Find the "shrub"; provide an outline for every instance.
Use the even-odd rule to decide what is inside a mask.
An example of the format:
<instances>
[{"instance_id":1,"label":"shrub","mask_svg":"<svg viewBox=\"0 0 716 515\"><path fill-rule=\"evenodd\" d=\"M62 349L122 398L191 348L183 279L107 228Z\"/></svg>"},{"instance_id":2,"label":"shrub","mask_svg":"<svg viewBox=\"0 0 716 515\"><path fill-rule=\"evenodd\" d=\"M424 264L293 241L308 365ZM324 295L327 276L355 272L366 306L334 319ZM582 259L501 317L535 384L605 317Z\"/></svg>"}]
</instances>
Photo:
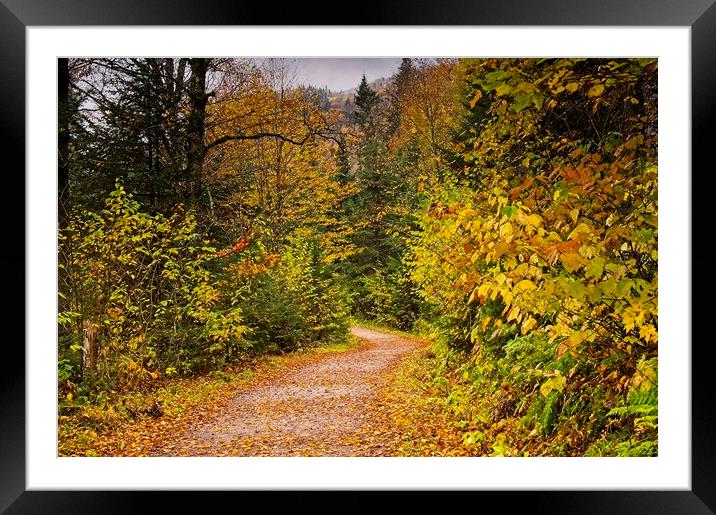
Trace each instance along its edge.
<instances>
[{"instance_id":1,"label":"shrub","mask_svg":"<svg viewBox=\"0 0 716 515\"><path fill-rule=\"evenodd\" d=\"M187 373L213 366L235 358L246 346L240 309L222 297L207 266L216 253L199 234L194 216L179 208L171 217L139 212L139 206L119 182L100 213L74 212L68 227L59 235L60 299L60 355L62 359L62 378L66 381L82 379L109 387L133 387L156 378L167 369ZM98 351L96 371L81 377L81 354L83 328L94 327L97 334Z\"/></svg>"}]
</instances>

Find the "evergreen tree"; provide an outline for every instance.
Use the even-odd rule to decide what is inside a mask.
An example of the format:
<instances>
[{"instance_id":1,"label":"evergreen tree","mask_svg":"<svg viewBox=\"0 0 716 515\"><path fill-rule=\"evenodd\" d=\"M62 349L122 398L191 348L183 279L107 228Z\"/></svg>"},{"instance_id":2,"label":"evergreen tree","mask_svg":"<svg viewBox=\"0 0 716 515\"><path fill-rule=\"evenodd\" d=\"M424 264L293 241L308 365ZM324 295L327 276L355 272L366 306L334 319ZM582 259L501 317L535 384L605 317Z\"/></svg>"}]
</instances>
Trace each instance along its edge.
<instances>
[{"instance_id":1,"label":"evergreen tree","mask_svg":"<svg viewBox=\"0 0 716 515\"><path fill-rule=\"evenodd\" d=\"M374 109L379 101L379 95L368 84L365 75L363 75L354 100L354 109L353 116L360 127L364 130L372 128L374 120Z\"/></svg>"},{"instance_id":2,"label":"evergreen tree","mask_svg":"<svg viewBox=\"0 0 716 515\"><path fill-rule=\"evenodd\" d=\"M403 58L400 66L393 80L397 96L399 97L405 93L409 87L409 84L415 71L411 58Z\"/></svg>"},{"instance_id":3,"label":"evergreen tree","mask_svg":"<svg viewBox=\"0 0 716 515\"><path fill-rule=\"evenodd\" d=\"M401 118L401 99L403 99L408 95L410 88L410 83L415 73L415 69L411 58L403 58L400 66L398 70L392 78L389 90L389 104L387 109L388 131L391 136L397 133L399 129Z\"/></svg>"}]
</instances>

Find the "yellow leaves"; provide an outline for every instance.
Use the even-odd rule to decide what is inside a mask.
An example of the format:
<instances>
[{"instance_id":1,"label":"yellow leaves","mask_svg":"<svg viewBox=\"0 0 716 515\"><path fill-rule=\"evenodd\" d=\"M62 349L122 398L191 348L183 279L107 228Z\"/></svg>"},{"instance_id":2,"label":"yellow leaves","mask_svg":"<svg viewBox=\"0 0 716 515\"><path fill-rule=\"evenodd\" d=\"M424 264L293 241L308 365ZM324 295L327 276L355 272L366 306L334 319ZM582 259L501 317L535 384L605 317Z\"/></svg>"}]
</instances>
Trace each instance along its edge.
<instances>
[{"instance_id":1,"label":"yellow leaves","mask_svg":"<svg viewBox=\"0 0 716 515\"><path fill-rule=\"evenodd\" d=\"M504 96L510 93L512 89L511 85L506 84L502 84L495 89L495 95L499 97Z\"/></svg>"},{"instance_id":2,"label":"yellow leaves","mask_svg":"<svg viewBox=\"0 0 716 515\"><path fill-rule=\"evenodd\" d=\"M601 278L604 270L606 259L603 257L594 257L585 268L585 274L587 278L593 278L597 279Z\"/></svg>"},{"instance_id":3,"label":"yellow leaves","mask_svg":"<svg viewBox=\"0 0 716 515\"><path fill-rule=\"evenodd\" d=\"M589 111L596 105L616 112L629 102L630 89L617 80L608 81L610 71L584 74L579 64L577 72L567 75L575 63L550 63L538 86L545 97L541 107L520 113L496 108L504 97L512 105L519 100L519 85L500 93L502 98L480 99L493 117L459 149L469 162L463 171L485 179L479 191L448 187L435 198L464 198L459 209L479 206L481 227L463 236L473 245L465 253L466 269L490 284L483 292L485 299L496 298L504 303L495 312L493 304L470 310L469 326L481 365L499 360L506 372L517 363L525 365L519 349L545 353L538 388L553 401L560 387L572 386L572 380L553 378L549 360L572 355L580 366L572 370L575 388L568 393L578 396L594 385L614 388L614 398L627 392L620 381L644 352L652 356L658 340L658 322L656 306L657 268L657 217L656 174L648 171L656 156L638 137L646 120L623 121L632 132L621 132L617 123L599 148L589 145ZM585 131L578 140L573 133L544 135L539 117L567 115L573 108L585 114ZM509 341L507 355L490 353L490 334ZM451 300L450 279L440 283L442 297ZM430 240L438 255L446 247ZM614 370L620 371L615 381L606 378ZM457 285L455 289L462 302L466 296ZM595 371L606 363L603 376ZM495 331L498 319L505 325ZM496 404L503 391L495 392ZM518 387L517 397L527 391ZM619 73L630 73L624 65Z\"/></svg>"},{"instance_id":4,"label":"yellow leaves","mask_svg":"<svg viewBox=\"0 0 716 515\"><path fill-rule=\"evenodd\" d=\"M557 372L556 376L549 379L543 383L540 387L540 392L542 396L546 397L553 391L563 392L566 382L566 377Z\"/></svg>"},{"instance_id":5,"label":"yellow leaves","mask_svg":"<svg viewBox=\"0 0 716 515\"><path fill-rule=\"evenodd\" d=\"M478 291L478 296L479 294L480 299L486 299L489 294L490 290L490 284L486 282L482 284L481 284Z\"/></svg>"},{"instance_id":6,"label":"yellow leaves","mask_svg":"<svg viewBox=\"0 0 716 515\"><path fill-rule=\"evenodd\" d=\"M474 109L475 106L479 101L482 97L482 93L480 89L476 90L475 94L469 103L471 109Z\"/></svg>"},{"instance_id":7,"label":"yellow leaves","mask_svg":"<svg viewBox=\"0 0 716 515\"><path fill-rule=\"evenodd\" d=\"M567 340L567 342L571 349L574 349L587 339L587 333L581 331L577 331L572 333Z\"/></svg>"},{"instance_id":8,"label":"yellow leaves","mask_svg":"<svg viewBox=\"0 0 716 515\"><path fill-rule=\"evenodd\" d=\"M621 320L624 327L626 331L630 331L634 329L639 323L643 321L644 314L642 309L640 309L640 306L629 306L622 311L621 316Z\"/></svg>"},{"instance_id":9,"label":"yellow leaves","mask_svg":"<svg viewBox=\"0 0 716 515\"><path fill-rule=\"evenodd\" d=\"M631 306L626 307L618 316L624 328L627 332L638 328L639 337L648 343L656 343L658 340L658 333L656 327L650 322L646 321L650 313L645 307L640 304L636 304ZM652 314L656 313L655 308Z\"/></svg>"},{"instance_id":10,"label":"yellow leaves","mask_svg":"<svg viewBox=\"0 0 716 515\"><path fill-rule=\"evenodd\" d=\"M497 261L504 254L509 251L510 247L509 242L501 241L494 245L491 252L486 257L486 262Z\"/></svg>"},{"instance_id":11,"label":"yellow leaves","mask_svg":"<svg viewBox=\"0 0 716 515\"><path fill-rule=\"evenodd\" d=\"M639 333L640 337L644 339L648 343L656 343L658 340L658 334L656 328L651 324L645 324L639 328Z\"/></svg>"},{"instance_id":12,"label":"yellow leaves","mask_svg":"<svg viewBox=\"0 0 716 515\"><path fill-rule=\"evenodd\" d=\"M637 371L632 378L630 382L630 387L638 391L647 391L657 387L657 371L652 366L649 360L642 360L637 365Z\"/></svg>"},{"instance_id":13,"label":"yellow leaves","mask_svg":"<svg viewBox=\"0 0 716 515\"><path fill-rule=\"evenodd\" d=\"M560 358L569 352L574 357L578 356L579 346L585 341L592 341L596 337L594 333L590 334L584 331L572 331L569 327L562 325L560 332L568 334L567 338L561 342L557 348L557 357ZM556 333L553 337L557 337Z\"/></svg>"},{"instance_id":14,"label":"yellow leaves","mask_svg":"<svg viewBox=\"0 0 716 515\"><path fill-rule=\"evenodd\" d=\"M585 236L590 236L594 232L592 228L586 223L582 222L577 225L573 231L569 234L568 239L571 240Z\"/></svg>"},{"instance_id":15,"label":"yellow leaves","mask_svg":"<svg viewBox=\"0 0 716 515\"><path fill-rule=\"evenodd\" d=\"M532 214L527 217L527 223L531 226L535 228L538 228L542 226L542 219L539 215L535 214Z\"/></svg>"},{"instance_id":16,"label":"yellow leaves","mask_svg":"<svg viewBox=\"0 0 716 515\"><path fill-rule=\"evenodd\" d=\"M450 238L448 237L454 236L457 232L458 228L458 224L454 223L453 223L446 226L445 227L443 232L445 237Z\"/></svg>"},{"instance_id":17,"label":"yellow leaves","mask_svg":"<svg viewBox=\"0 0 716 515\"><path fill-rule=\"evenodd\" d=\"M588 96L593 98L601 96L604 91L605 87L603 84L595 84L590 87L590 88L587 93Z\"/></svg>"},{"instance_id":18,"label":"yellow leaves","mask_svg":"<svg viewBox=\"0 0 716 515\"><path fill-rule=\"evenodd\" d=\"M575 252L570 252L561 255L560 258L561 263L568 272L572 273L576 271L581 268L584 264L584 259L579 253Z\"/></svg>"},{"instance_id":19,"label":"yellow leaves","mask_svg":"<svg viewBox=\"0 0 716 515\"><path fill-rule=\"evenodd\" d=\"M520 209L518 213L516 218L518 222L522 225L526 227L526 232L529 234L534 234L535 229L541 229L543 222L543 218L536 214L527 214Z\"/></svg>"},{"instance_id":20,"label":"yellow leaves","mask_svg":"<svg viewBox=\"0 0 716 515\"><path fill-rule=\"evenodd\" d=\"M503 264L503 266L505 270L511 270L515 268L518 264L517 257L516 259L514 255L509 255L504 259Z\"/></svg>"},{"instance_id":21,"label":"yellow leaves","mask_svg":"<svg viewBox=\"0 0 716 515\"><path fill-rule=\"evenodd\" d=\"M502 224L499 229L499 234L502 239L508 239L513 233L513 227L511 223L509 222L505 222L507 223Z\"/></svg>"},{"instance_id":22,"label":"yellow leaves","mask_svg":"<svg viewBox=\"0 0 716 515\"><path fill-rule=\"evenodd\" d=\"M519 292L523 292L536 289L537 287L531 280L525 279L520 281L515 285L515 287Z\"/></svg>"},{"instance_id":23,"label":"yellow leaves","mask_svg":"<svg viewBox=\"0 0 716 515\"><path fill-rule=\"evenodd\" d=\"M472 235L479 235L482 228L482 224L480 220L478 219L474 219L464 224L466 228L470 230Z\"/></svg>"},{"instance_id":24,"label":"yellow leaves","mask_svg":"<svg viewBox=\"0 0 716 515\"><path fill-rule=\"evenodd\" d=\"M480 286L475 288L472 292L468 300L468 305L472 302L477 298L480 303L484 303L487 299L490 292L490 283L484 281Z\"/></svg>"},{"instance_id":25,"label":"yellow leaves","mask_svg":"<svg viewBox=\"0 0 716 515\"><path fill-rule=\"evenodd\" d=\"M514 297L510 288L508 287L504 287L506 288L502 288L500 292L504 303L506 306L510 306Z\"/></svg>"},{"instance_id":26,"label":"yellow leaves","mask_svg":"<svg viewBox=\"0 0 716 515\"><path fill-rule=\"evenodd\" d=\"M524 319L524 320L521 327L521 334L524 335L537 326L537 320L530 316L529 316Z\"/></svg>"}]
</instances>

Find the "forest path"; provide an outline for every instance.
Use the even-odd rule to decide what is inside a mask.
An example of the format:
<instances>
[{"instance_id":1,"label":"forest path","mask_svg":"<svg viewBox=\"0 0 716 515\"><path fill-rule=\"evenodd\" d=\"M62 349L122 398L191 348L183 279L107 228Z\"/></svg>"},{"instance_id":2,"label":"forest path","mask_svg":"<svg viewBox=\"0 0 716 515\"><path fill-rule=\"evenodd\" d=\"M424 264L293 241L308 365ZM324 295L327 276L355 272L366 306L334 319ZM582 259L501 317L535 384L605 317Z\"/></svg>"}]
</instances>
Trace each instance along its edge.
<instances>
[{"instance_id":1,"label":"forest path","mask_svg":"<svg viewBox=\"0 0 716 515\"><path fill-rule=\"evenodd\" d=\"M379 415L381 402L379 391L389 383L394 366L422 345L419 340L354 326L350 333L362 340L362 345L349 351L318 354L315 360L288 367L277 374L237 392L220 414L194 424L174 443L178 454L197 456L381 456L389 453L390 439ZM165 450L152 455L175 455Z\"/></svg>"}]
</instances>

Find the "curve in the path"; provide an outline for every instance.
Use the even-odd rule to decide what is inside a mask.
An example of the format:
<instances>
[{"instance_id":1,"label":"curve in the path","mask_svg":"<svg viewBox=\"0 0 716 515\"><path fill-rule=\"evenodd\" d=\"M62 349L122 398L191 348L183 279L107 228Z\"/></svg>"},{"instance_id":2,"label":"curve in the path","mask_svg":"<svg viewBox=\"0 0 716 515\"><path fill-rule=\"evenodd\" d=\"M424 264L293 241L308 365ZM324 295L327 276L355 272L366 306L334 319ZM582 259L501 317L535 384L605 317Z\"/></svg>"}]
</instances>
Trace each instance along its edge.
<instances>
[{"instance_id":1,"label":"curve in the path","mask_svg":"<svg viewBox=\"0 0 716 515\"><path fill-rule=\"evenodd\" d=\"M373 407L379 388L386 384L393 366L408 353L417 349L419 341L355 326L350 333L368 343L351 351L325 354L315 361L290 367L279 375L237 393L220 417L197 424L181 437L183 452L190 455L279 456L377 456L385 453L386 445L378 436L380 428L374 426L375 420Z\"/></svg>"}]
</instances>

